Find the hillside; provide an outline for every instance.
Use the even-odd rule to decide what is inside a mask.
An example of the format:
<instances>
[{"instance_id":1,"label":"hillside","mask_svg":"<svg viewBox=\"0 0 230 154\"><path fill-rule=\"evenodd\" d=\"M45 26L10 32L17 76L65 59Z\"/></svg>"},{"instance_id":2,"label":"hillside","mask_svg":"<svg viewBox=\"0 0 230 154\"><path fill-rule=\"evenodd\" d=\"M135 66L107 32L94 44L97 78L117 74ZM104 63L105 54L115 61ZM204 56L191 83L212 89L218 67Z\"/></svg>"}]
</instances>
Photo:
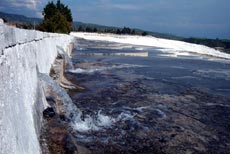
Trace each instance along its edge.
<instances>
[{"instance_id":1,"label":"hillside","mask_svg":"<svg viewBox=\"0 0 230 154\"><path fill-rule=\"evenodd\" d=\"M34 24L32 23L38 24L42 22L42 19L36 18L32 18L21 15L16 14L12 14L0 12L0 18L2 18L7 22L17 22L21 23Z\"/></svg>"}]
</instances>

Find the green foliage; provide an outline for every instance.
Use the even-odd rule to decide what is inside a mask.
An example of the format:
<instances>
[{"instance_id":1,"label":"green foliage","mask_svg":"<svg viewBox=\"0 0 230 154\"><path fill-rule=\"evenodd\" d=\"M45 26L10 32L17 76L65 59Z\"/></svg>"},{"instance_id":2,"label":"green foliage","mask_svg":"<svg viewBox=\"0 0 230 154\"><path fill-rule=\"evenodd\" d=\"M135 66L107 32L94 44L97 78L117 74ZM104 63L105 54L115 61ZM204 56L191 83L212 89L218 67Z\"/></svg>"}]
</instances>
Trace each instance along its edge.
<instances>
[{"instance_id":1,"label":"green foliage","mask_svg":"<svg viewBox=\"0 0 230 154\"><path fill-rule=\"evenodd\" d=\"M69 33L71 29L71 25L73 21L72 16L71 10L66 6L59 1L61 0L58 0L56 4L53 3L53 1L49 2L48 3L45 7L43 11L44 20L38 27L39 30L50 32L61 33Z\"/></svg>"},{"instance_id":2,"label":"green foliage","mask_svg":"<svg viewBox=\"0 0 230 154\"><path fill-rule=\"evenodd\" d=\"M61 13L57 12L56 14L43 22L41 28L40 26L40 30L41 30L49 32L64 33L69 33L70 31L70 27L68 22L66 18Z\"/></svg>"},{"instance_id":3,"label":"green foliage","mask_svg":"<svg viewBox=\"0 0 230 154\"><path fill-rule=\"evenodd\" d=\"M78 31L85 31L83 27L81 25L78 29Z\"/></svg>"},{"instance_id":4,"label":"green foliage","mask_svg":"<svg viewBox=\"0 0 230 154\"><path fill-rule=\"evenodd\" d=\"M131 33L133 35L137 34L136 33L135 29L133 29Z\"/></svg>"},{"instance_id":5,"label":"green foliage","mask_svg":"<svg viewBox=\"0 0 230 154\"><path fill-rule=\"evenodd\" d=\"M143 32L142 35L143 36L145 36L149 34L147 32Z\"/></svg>"},{"instance_id":6,"label":"green foliage","mask_svg":"<svg viewBox=\"0 0 230 154\"><path fill-rule=\"evenodd\" d=\"M143 34L137 31L135 30L137 29L132 29L128 27L120 28L112 27L108 27L104 26L106 27L101 26L101 27L96 25L90 24L81 24L81 25L73 27L74 32L75 31L84 32L93 32L106 33L123 34L135 35L139 35Z\"/></svg>"},{"instance_id":7,"label":"green foliage","mask_svg":"<svg viewBox=\"0 0 230 154\"><path fill-rule=\"evenodd\" d=\"M93 32L92 28L88 27L86 27L86 32Z\"/></svg>"},{"instance_id":8,"label":"green foliage","mask_svg":"<svg viewBox=\"0 0 230 154\"><path fill-rule=\"evenodd\" d=\"M121 34L121 33L120 29L117 29L116 34Z\"/></svg>"},{"instance_id":9,"label":"green foliage","mask_svg":"<svg viewBox=\"0 0 230 154\"><path fill-rule=\"evenodd\" d=\"M72 23L73 22L71 10L67 7L69 6L66 6L59 1L61 0L58 0L56 6L57 10L63 15L64 15L68 22Z\"/></svg>"},{"instance_id":10,"label":"green foliage","mask_svg":"<svg viewBox=\"0 0 230 154\"><path fill-rule=\"evenodd\" d=\"M127 27L124 27L121 32L123 34L131 34L131 29Z\"/></svg>"},{"instance_id":11,"label":"green foliage","mask_svg":"<svg viewBox=\"0 0 230 154\"><path fill-rule=\"evenodd\" d=\"M97 32L97 28L95 28L94 27L93 32Z\"/></svg>"},{"instance_id":12,"label":"green foliage","mask_svg":"<svg viewBox=\"0 0 230 154\"><path fill-rule=\"evenodd\" d=\"M48 2L48 3L45 7L43 11L44 20L48 20L54 16L57 12L57 8L55 4L53 2L52 0L52 2Z\"/></svg>"}]
</instances>

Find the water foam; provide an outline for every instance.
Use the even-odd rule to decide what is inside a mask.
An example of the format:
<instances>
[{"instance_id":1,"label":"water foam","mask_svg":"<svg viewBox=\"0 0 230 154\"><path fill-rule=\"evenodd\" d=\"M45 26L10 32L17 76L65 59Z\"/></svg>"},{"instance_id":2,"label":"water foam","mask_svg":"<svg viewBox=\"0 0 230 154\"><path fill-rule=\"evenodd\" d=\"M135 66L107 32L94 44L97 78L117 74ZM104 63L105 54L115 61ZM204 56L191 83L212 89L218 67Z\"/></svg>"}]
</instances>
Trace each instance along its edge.
<instances>
[{"instance_id":1,"label":"water foam","mask_svg":"<svg viewBox=\"0 0 230 154\"><path fill-rule=\"evenodd\" d=\"M93 116L87 115L84 116L86 118L81 118L83 117L83 114L81 110L74 104L73 103L71 99L65 90L62 88L54 81L52 79L48 74L41 74L40 72L39 77L42 82L44 87L48 88L49 86L54 91L63 102L64 107L66 112L65 113L66 117L69 119L71 124L74 129L80 132L93 131L97 131L103 128L107 128L111 126L115 121L115 119L101 113L101 111L98 112L97 115Z\"/></svg>"},{"instance_id":2,"label":"water foam","mask_svg":"<svg viewBox=\"0 0 230 154\"><path fill-rule=\"evenodd\" d=\"M74 69L69 70L69 72L79 74L84 74L84 73L88 74L96 72L105 70L107 68L102 67L100 68L96 68L84 69L80 68Z\"/></svg>"},{"instance_id":3,"label":"water foam","mask_svg":"<svg viewBox=\"0 0 230 154\"><path fill-rule=\"evenodd\" d=\"M106 67L100 66L102 67L93 67L85 69L81 68L72 69L68 70L69 72L79 74L88 74L102 71L106 70L117 69L127 68L136 67L146 67L142 65L138 65L122 64L116 64L118 65L114 65Z\"/></svg>"},{"instance_id":4,"label":"water foam","mask_svg":"<svg viewBox=\"0 0 230 154\"><path fill-rule=\"evenodd\" d=\"M112 124L116 122L116 119L110 117L101 113L101 111L99 111L96 116L92 116L86 115L84 119L76 119L72 126L73 126L74 129L80 132L81 132L98 131L104 128L108 128L112 126Z\"/></svg>"}]
</instances>

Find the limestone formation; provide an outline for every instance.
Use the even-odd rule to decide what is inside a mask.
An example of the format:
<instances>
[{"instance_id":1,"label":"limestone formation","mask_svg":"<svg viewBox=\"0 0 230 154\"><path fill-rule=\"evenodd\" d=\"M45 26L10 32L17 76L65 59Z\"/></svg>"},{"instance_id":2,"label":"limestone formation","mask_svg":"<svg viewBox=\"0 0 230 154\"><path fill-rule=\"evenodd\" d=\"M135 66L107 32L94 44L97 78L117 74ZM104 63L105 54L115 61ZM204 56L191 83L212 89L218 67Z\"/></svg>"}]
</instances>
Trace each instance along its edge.
<instances>
[{"instance_id":1,"label":"limestone formation","mask_svg":"<svg viewBox=\"0 0 230 154\"><path fill-rule=\"evenodd\" d=\"M20 29L3 24L3 20L0 20L0 98L0 154L40 154L39 138L42 118L42 112L47 105L44 92L39 79L38 74L43 73L49 74L52 65L57 56L58 52L57 46L61 46L68 55L71 50L69 44L73 41L73 37L66 35L47 33L31 30Z\"/></svg>"}]
</instances>

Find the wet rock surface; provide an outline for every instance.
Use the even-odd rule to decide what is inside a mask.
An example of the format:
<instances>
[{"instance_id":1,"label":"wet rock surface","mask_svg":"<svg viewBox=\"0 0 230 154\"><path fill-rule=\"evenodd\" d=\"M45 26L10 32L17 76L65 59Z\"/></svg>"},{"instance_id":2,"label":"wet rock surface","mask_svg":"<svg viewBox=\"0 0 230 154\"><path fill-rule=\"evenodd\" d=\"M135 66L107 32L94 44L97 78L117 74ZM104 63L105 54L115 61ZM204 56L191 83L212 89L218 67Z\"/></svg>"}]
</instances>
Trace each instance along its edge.
<instances>
[{"instance_id":1,"label":"wet rock surface","mask_svg":"<svg viewBox=\"0 0 230 154\"><path fill-rule=\"evenodd\" d=\"M43 124L41 132L40 140L40 144L42 148L42 154L91 154L90 150L81 145L77 144L75 139L71 132L72 132L72 127L70 126L71 118L67 113L66 102L64 102L68 100L62 92L63 90L66 94L66 91L60 87L65 85L66 90L71 89L78 90L77 85L70 82L65 78L63 74L64 68L64 60L59 57L55 60L54 66L51 70L50 76L41 74L41 80L46 84L43 87L45 91L46 99L48 106L43 112ZM49 83L47 78L53 82L54 83ZM70 103L72 102L67 102Z\"/></svg>"},{"instance_id":2,"label":"wet rock surface","mask_svg":"<svg viewBox=\"0 0 230 154\"><path fill-rule=\"evenodd\" d=\"M53 108L49 107L43 111L43 117L47 118L55 116L55 112Z\"/></svg>"},{"instance_id":3,"label":"wet rock surface","mask_svg":"<svg viewBox=\"0 0 230 154\"><path fill-rule=\"evenodd\" d=\"M47 120L43 121L44 127L43 125L43 130L41 138L41 144L46 145L46 148L43 147L43 153L56 154L77 153L76 145L74 143L68 131L68 129L66 126L69 124L64 124L63 121L59 121L61 120L57 118L59 117L54 117L51 119L45 119Z\"/></svg>"},{"instance_id":4,"label":"wet rock surface","mask_svg":"<svg viewBox=\"0 0 230 154\"><path fill-rule=\"evenodd\" d=\"M75 66L79 67L85 70L92 70L92 68L104 68L94 71L77 73L67 73L67 78L73 82L77 82L87 89L80 92L70 90L69 93L75 104L83 111L83 115L97 116L99 111L115 120L110 127L103 128L98 131L73 132L78 143L82 144L92 151L92 153L99 154L107 153L116 154L124 153L127 154L134 154L138 153L145 154L162 154L185 154L196 153L204 154L208 153L225 154L229 153L230 149L230 137L229 133L230 123L230 99L223 95L219 95L203 88L193 87L189 85L185 87L185 83L179 84L164 78L156 78L145 76L138 72L141 67L118 67L114 69L103 69L121 65L123 63L114 63L114 61L109 62L102 57L97 57L94 59L89 59L89 61L79 59Z\"/></svg>"},{"instance_id":5,"label":"wet rock surface","mask_svg":"<svg viewBox=\"0 0 230 154\"><path fill-rule=\"evenodd\" d=\"M43 112L43 125L40 139L40 143L42 147L42 154L91 154L90 150L89 150L83 146L79 145L73 135L72 131L72 127L70 126L70 122L69 118L65 116L63 104L64 103L60 101L62 100L57 100L57 94L56 94L51 90L50 89L49 93L46 93L47 97L47 102L53 107L50 107L46 108Z\"/></svg>"},{"instance_id":6,"label":"wet rock surface","mask_svg":"<svg viewBox=\"0 0 230 154\"><path fill-rule=\"evenodd\" d=\"M222 153L228 153L230 140L229 129L230 116L229 107L222 107L217 104L216 99L201 92L189 90L190 91L180 95L164 95L138 96L134 94L127 94L127 92L135 91L133 85L131 84L120 89L116 89L116 91L107 89L100 92L89 98L84 98L80 97L76 103L85 109L86 114L89 114L102 108L106 113L106 109L110 110L107 114L112 116L125 111L119 111L119 109L124 110L133 116L133 119L124 122L122 121L117 122L112 128L103 132L89 134L97 138L107 138L107 143L99 142L86 144L92 148L93 151L100 149L99 147L100 143L106 148L97 153L107 152L116 153L157 153L157 151L160 153L206 153L220 151L216 149L222 149ZM229 101L221 99L217 99L222 103L224 102L228 103ZM137 110L139 106L147 106L147 108ZM217 105L211 106L205 105L211 102ZM123 108L123 105L129 106L131 108ZM115 104L111 104L107 101L116 102ZM110 111L111 106L115 108L114 110ZM87 109L90 111L87 113Z\"/></svg>"}]
</instances>

